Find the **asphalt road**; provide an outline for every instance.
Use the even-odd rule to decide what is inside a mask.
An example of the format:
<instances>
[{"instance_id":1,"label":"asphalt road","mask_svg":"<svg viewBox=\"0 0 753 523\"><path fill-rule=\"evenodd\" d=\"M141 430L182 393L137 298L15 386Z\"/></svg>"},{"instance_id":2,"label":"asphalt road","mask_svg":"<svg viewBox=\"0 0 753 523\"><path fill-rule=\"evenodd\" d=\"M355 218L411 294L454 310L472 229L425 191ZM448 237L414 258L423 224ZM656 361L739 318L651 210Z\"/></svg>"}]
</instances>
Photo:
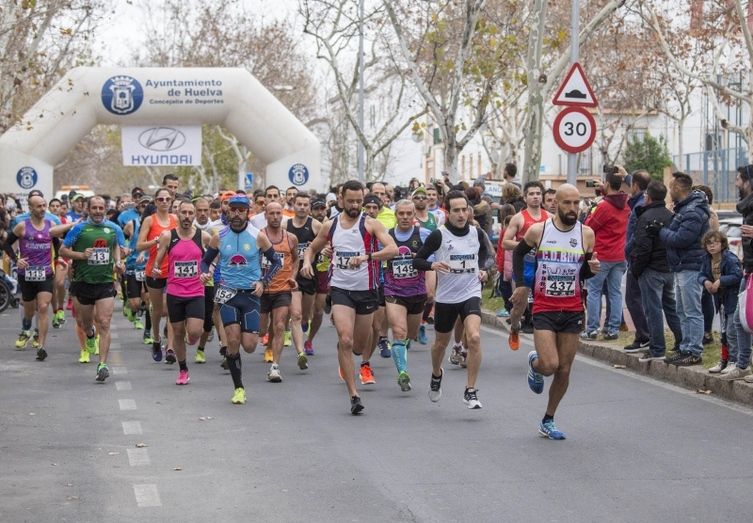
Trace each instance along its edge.
<instances>
[{"instance_id":1,"label":"asphalt road","mask_svg":"<svg viewBox=\"0 0 753 523\"><path fill-rule=\"evenodd\" d=\"M558 426L568 434L566 442L539 439L537 429L546 401L528 390L525 379L528 342L518 352L510 351L501 335L483 330L484 359L478 385L484 409L471 411L461 402L466 371L447 365L441 403L428 401L429 353L427 346L414 346L408 356L414 391L400 393L391 360L374 357L376 385L360 388L366 411L361 417L350 416L346 389L337 376L334 329L324 325L308 372L298 372L292 348L283 355L283 383L267 384L260 351L242 360L249 402L243 407L230 404L231 378L220 368L216 342L207 349L209 362L202 366L190 363L191 384L181 388L174 384L178 367L153 363L148 349L118 311L115 317L111 377L105 384L95 384L95 364L81 365L70 319L63 330L51 330L47 362L35 362L35 350L13 350L19 322L16 310L0 317L0 522L179 521L188 522L273 521L739 521L748 520L753 469L753 411L639 377L581 358L575 363L570 389L557 414Z\"/></svg>"}]
</instances>

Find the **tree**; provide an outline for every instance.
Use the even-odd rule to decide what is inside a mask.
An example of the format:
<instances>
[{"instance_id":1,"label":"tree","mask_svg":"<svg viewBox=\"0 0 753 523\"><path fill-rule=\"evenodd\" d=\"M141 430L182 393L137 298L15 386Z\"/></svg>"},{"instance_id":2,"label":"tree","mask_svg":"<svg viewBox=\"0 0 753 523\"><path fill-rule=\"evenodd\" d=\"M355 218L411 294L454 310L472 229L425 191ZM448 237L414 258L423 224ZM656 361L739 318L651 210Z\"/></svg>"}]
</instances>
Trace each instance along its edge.
<instances>
[{"instance_id":1,"label":"tree","mask_svg":"<svg viewBox=\"0 0 753 523\"><path fill-rule=\"evenodd\" d=\"M648 171L652 178L660 181L663 180L663 175L664 169L672 164L665 140L662 136L658 140L647 133L641 138L635 137L627 140L627 145L623 153L623 161L625 169L630 172L640 169L644 169Z\"/></svg>"}]
</instances>

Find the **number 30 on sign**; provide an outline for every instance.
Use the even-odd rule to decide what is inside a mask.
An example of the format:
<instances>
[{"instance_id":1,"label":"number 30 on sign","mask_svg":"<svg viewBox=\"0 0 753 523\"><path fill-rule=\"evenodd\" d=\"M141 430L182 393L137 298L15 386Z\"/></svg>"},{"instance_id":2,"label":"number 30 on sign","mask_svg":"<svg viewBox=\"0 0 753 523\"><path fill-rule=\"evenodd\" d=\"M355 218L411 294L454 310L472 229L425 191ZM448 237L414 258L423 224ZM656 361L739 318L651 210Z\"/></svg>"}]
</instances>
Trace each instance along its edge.
<instances>
[{"instance_id":1,"label":"number 30 on sign","mask_svg":"<svg viewBox=\"0 0 753 523\"><path fill-rule=\"evenodd\" d=\"M595 138L596 130L596 124L594 118L587 110L580 107L568 107L559 113L555 119L554 124L554 137L555 141L560 148L569 153L579 153L589 148L592 144Z\"/></svg>"}]
</instances>

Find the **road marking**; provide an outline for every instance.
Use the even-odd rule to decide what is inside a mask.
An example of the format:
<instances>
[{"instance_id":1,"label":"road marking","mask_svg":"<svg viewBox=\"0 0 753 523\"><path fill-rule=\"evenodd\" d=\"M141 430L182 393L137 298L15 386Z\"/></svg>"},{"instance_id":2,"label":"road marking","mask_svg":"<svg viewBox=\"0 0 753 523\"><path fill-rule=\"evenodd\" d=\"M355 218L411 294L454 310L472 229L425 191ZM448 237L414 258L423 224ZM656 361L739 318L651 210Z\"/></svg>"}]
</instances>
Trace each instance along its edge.
<instances>
[{"instance_id":1,"label":"road marking","mask_svg":"<svg viewBox=\"0 0 753 523\"><path fill-rule=\"evenodd\" d=\"M121 411L132 410L136 410L137 408L136 403L134 399L120 399L118 401L119 403L119 407Z\"/></svg>"},{"instance_id":2,"label":"road marking","mask_svg":"<svg viewBox=\"0 0 753 523\"><path fill-rule=\"evenodd\" d=\"M121 351L110 351L109 354L110 361L115 365L122 365L123 361L123 359Z\"/></svg>"},{"instance_id":3,"label":"road marking","mask_svg":"<svg viewBox=\"0 0 753 523\"><path fill-rule=\"evenodd\" d=\"M139 507L158 507L162 506L156 484L134 484L133 487L136 500Z\"/></svg>"},{"instance_id":4,"label":"road marking","mask_svg":"<svg viewBox=\"0 0 753 523\"><path fill-rule=\"evenodd\" d=\"M118 366L114 366L113 365L112 370L113 375L127 375L128 373L127 369L126 367Z\"/></svg>"},{"instance_id":5,"label":"road marking","mask_svg":"<svg viewBox=\"0 0 753 523\"><path fill-rule=\"evenodd\" d=\"M142 430L141 423L138 421L124 421L122 423L123 431L125 435L142 435Z\"/></svg>"},{"instance_id":6,"label":"road marking","mask_svg":"<svg viewBox=\"0 0 753 523\"><path fill-rule=\"evenodd\" d=\"M150 461L148 453L146 448L134 448L132 449L127 449L128 458L130 466L146 466L150 465Z\"/></svg>"},{"instance_id":7,"label":"road marking","mask_svg":"<svg viewBox=\"0 0 753 523\"><path fill-rule=\"evenodd\" d=\"M130 381L116 381L115 384L117 390L120 391L127 391L132 390L132 385Z\"/></svg>"}]
</instances>

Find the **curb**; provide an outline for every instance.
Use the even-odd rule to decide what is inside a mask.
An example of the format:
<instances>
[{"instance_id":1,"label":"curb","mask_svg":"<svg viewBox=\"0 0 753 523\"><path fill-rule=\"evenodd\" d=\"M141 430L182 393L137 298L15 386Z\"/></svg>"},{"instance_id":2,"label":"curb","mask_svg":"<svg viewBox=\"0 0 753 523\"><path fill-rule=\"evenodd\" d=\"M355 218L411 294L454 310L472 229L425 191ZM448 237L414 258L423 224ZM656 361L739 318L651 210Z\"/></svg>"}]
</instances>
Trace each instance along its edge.
<instances>
[{"instance_id":1,"label":"curb","mask_svg":"<svg viewBox=\"0 0 753 523\"><path fill-rule=\"evenodd\" d=\"M621 349L596 343L579 341L578 354L614 365L622 365L627 370L688 389L696 391L711 391L712 395L749 406L753 406L753 385L740 380L730 381L720 379L717 375L709 374L707 370L701 367L680 367L666 364L661 361L639 362L639 354L626 354ZM509 328L504 319L498 318L493 313L482 311L482 324L507 332Z\"/></svg>"}]
</instances>

